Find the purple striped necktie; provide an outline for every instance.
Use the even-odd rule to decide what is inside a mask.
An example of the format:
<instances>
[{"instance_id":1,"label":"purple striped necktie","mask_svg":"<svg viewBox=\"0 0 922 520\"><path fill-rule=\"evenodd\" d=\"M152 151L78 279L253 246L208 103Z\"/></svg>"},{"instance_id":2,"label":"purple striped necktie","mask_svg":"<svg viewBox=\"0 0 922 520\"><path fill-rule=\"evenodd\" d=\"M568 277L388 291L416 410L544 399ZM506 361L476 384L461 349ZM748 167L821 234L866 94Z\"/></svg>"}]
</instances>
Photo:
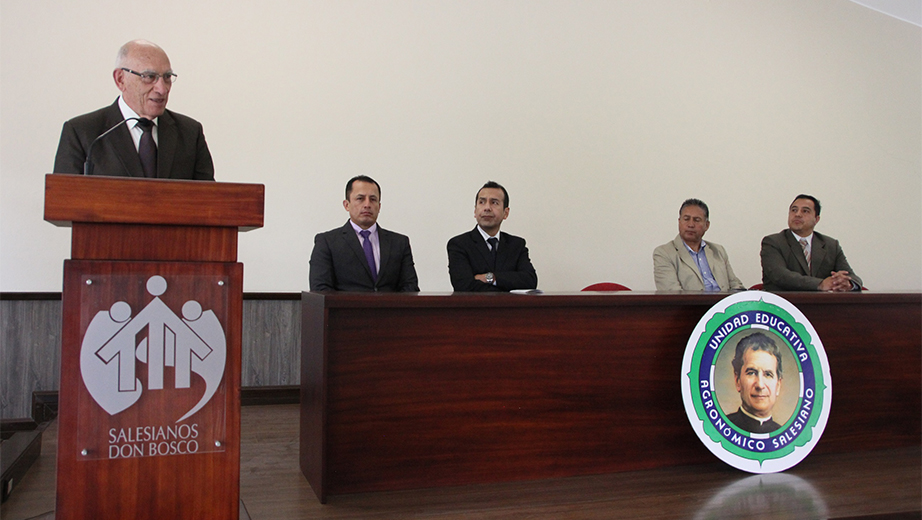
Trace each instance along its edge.
<instances>
[{"instance_id":1,"label":"purple striped necktie","mask_svg":"<svg viewBox=\"0 0 922 520\"><path fill-rule=\"evenodd\" d=\"M377 282L377 270L372 245L369 236L371 232L368 230L363 230L359 233L363 239L363 248L365 256L371 271L373 280Z\"/></svg>"}]
</instances>

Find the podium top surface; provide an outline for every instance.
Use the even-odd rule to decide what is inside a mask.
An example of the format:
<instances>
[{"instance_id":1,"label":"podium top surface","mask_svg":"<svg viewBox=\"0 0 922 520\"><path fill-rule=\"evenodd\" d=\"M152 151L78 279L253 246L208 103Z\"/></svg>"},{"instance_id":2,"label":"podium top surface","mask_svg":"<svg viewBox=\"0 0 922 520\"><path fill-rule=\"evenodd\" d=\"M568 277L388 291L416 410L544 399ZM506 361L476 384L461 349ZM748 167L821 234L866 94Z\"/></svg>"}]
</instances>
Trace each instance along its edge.
<instances>
[{"instance_id":1,"label":"podium top surface","mask_svg":"<svg viewBox=\"0 0 922 520\"><path fill-rule=\"evenodd\" d=\"M102 177L62 174L47 174L45 180L44 219L56 225L67 227L73 222L237 227L241 232L264 226L265 185L220 182L114 177Z\"/></svg>"}]
</instances>

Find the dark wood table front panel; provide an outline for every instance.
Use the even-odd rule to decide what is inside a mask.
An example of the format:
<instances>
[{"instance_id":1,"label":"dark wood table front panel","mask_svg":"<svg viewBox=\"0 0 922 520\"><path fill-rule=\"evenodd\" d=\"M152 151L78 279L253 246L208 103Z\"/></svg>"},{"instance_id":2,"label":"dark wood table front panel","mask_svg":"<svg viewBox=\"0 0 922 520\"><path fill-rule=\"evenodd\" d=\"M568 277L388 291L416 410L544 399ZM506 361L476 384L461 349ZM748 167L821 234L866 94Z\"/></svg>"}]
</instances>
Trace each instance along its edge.
<instances>
[{"instance_id":1,"label":"dark wood table front panel","mask_svg":"<svg viewBox=\"0 0 922 520\"><path fill-rule=\"evenodd\" d=\"M649 294L636 293L545 295L380 295L304 293L303 297L301 467L321 501L331 494L569 476L708 462L714 459L697 438L687 420L681 394L680 365L689 336L702 315L725 295ZM922 302L919 295L845 295L793 293L785 296L801 309L819 333L829 356L833 383L833 403L830 421L816 451L845 451L918 444L921 434Z\"/></svg>"}]
</instances>

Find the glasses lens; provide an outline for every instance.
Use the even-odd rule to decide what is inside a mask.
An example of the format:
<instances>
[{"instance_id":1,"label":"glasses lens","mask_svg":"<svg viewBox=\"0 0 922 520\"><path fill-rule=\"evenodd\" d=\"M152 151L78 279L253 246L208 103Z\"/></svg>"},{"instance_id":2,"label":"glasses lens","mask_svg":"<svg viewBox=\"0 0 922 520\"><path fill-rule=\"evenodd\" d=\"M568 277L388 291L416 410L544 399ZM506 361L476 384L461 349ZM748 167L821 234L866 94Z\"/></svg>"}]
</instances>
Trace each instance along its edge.
<instances>
[{"instance_id":1,"label":"glasses lens","mask_svg":"<svg viewBox=\"0 0 922 520\"><path fill-rule=\"evenodd\" d=\"M177 75L171 72L165 73L162 75L152 72L148 72L140 73L127 68L121 68L125 71L138 76L144 84L150 84L156 83L158 79L162 77L165 83L170 84L177 79Z\"/></svg>"}]
</instances>

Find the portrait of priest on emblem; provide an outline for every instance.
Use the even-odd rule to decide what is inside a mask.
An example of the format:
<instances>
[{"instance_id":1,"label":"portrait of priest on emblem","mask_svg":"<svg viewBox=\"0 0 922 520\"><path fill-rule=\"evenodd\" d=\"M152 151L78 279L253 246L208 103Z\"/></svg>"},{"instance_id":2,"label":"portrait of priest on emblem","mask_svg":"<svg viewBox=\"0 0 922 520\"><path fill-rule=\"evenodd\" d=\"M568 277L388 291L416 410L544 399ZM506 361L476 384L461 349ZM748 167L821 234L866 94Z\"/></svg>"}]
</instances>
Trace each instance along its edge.
<instances>
[{"instance_id":1,"label":"portrait of priest on emblem","mask_svg":"<svg viewBox=\"0 0 922 520\"><path fill-rule=\"evenodd\" d=\"M797 406L800 382L796 362L793 354L785 342L771 331L756 329L751 329L732 338L719 354L715 370L715 383L719 403L728 421L745 431L757 434L769 434L781 428L790 418ZM785 378L784 366L791 370L790 377Z\"/></svg>"}]
</instances>

